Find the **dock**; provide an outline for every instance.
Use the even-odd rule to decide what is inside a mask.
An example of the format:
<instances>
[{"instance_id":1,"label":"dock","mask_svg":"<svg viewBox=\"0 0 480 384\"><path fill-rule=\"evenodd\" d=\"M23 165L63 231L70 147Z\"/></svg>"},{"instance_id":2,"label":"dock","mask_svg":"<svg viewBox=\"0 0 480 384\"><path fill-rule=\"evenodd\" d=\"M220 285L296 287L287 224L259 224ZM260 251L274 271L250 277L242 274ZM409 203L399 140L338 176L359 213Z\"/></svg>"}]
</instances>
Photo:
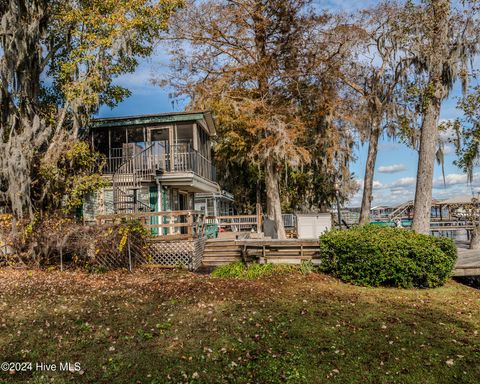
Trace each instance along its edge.
<instances>
[{"instance_id":1,"label":"dock","mask_svg":"<svg viewBox=\"0 0 480 384\"><path fill-rule=\"evenodd\" d=\"M457 242L458 252L458 257L454 272L454 276L458 277L467 276L480 276L480 249L468 249L468 244L461 242Z\"/></svg>"},{"instance_id":2,"label":"dock","mask_svg":"<svg viewBox=\"0 0 480 384\"><path fill-rule=\"evenodd\" d=\"M321 258L318 247L318 240L300 240L296 239L284 240L271 240L264 239L260 240L246 239L239 240L233 239L210 239L206 243L202 261L204 267L213 267L239 261L250 259L255 259L265 262L299 264L303 261L311 261L315 264L319 263ZM458 257L453 276L459 277L464 276L480 276L480 250L469 250L467 242L457 242L458 252Z\"/></svg>"}]
</instances>

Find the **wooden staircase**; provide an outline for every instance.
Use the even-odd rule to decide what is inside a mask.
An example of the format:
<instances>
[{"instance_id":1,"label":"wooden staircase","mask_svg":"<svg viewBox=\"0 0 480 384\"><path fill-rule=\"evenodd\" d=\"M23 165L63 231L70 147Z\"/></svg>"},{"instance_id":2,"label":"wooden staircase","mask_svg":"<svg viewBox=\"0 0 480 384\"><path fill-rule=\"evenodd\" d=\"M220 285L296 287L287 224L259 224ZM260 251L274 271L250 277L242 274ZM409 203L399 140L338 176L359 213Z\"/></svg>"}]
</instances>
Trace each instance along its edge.
<instances>
[{"instance_id":1,"label":"wooden staircase","mask_svg":"<svg viewBox=\"0 0 480 384\"><path fill-rule=\"evenodd\" d=\"M231 263L242 260L242 245L236 243L236 241L228 239L224 240L210 239L206 241L203 255L202 264L205 267L214 267Z\"/></svg>"},{"instance_id":2,"label":"wooden staircase","mask_svg":"<svg viewBox=\"0 0 480 384\"><path fill-rule=\"evenodd\" d=\"M150 211L150 207L142 202L138 201L136 193L141 188L142 183L152 181L156 171L153 154L154 148L153 144L126 160L115 172L112 179L113 187L113 204L115 213L134 213L140 211Z\"/></svg>"}]
</instances>

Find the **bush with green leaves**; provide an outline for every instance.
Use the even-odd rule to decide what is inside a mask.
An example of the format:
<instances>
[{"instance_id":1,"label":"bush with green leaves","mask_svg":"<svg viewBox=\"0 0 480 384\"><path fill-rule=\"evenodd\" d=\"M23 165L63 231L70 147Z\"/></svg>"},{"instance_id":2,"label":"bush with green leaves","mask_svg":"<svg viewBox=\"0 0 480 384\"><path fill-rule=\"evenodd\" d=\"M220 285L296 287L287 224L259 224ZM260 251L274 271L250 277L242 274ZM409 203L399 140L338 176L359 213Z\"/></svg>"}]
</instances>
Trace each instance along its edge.
<instances>
[{"instance_id":1,"label":"bush with green leaves","mask_svg":"<svg viewBox=\"0 0 480 384\"><path fill-rule=\"evenodd\" d=\"M231 278L254 279L276 275L286 274L294 272L299 272L303 274L307 274L313 271L315 266L310 262L304 262L300 265L275 264L271 263L261 264L257 263L245 264L240 261L217 267L212 273L212 277L223 278Z\"/></svg>"},{"instance_id":2,"label":"bush with green leaves","mask_svg":"<svg viewBox=\"0 0 480 384\"><path fill-rule=\"evenodd\" d=\"M410 288L428 288L440 286L451 276L457 257L457 249L452 239L436 237L419 234L407 229L383 227L368 225L345 230L334 230L320 236L321 270L339 278L343 281L358 285L371 286L386 286Z\"/></svg>"}]
</instances>

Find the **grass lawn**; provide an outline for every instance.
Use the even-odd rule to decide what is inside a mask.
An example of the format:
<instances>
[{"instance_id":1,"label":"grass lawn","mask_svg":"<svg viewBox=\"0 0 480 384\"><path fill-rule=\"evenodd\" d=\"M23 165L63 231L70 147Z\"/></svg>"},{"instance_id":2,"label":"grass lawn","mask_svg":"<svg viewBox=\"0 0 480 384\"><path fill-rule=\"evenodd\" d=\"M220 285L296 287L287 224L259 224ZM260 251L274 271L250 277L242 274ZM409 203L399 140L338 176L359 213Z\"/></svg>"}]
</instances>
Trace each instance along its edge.
<instances>
[{"instance_id":1,"label":"grass lawn","mask_svg":"<svg viewBox=\"0 0 480 384\"><path fill-rule=\"evenodd\" d=\"M90 274L79 272L17 271L5 269L0 271L0 361L33 362L33 369L26 372L0 372L0 383L229 383L480 383L480 292L451 281L444 287L431 290L413 290L364 288L347 285L324 275L295 273L252 280L221 279L177 271L146 270L133 273L111 272L104 274ZM81 369L75 372L35 371L36 362L58 365L62 362L80 362Z\"/></svg>"}]
</instances>

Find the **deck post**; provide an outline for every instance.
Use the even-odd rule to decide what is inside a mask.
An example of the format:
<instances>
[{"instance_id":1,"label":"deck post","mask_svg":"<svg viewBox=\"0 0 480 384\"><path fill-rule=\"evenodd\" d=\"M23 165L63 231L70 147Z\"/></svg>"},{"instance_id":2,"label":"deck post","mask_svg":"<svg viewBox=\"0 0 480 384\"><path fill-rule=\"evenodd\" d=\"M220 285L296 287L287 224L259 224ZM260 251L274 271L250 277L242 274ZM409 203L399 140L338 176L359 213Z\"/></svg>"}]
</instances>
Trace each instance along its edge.
<instances>
[{"instance_id":1,"label":"deck post","mask_svg":"<svg viewBox=\"0 0 480 384\"><path fill-rule=\"evenodd\" d=\"M129 263L129 271L132 272L132 260L131 255L130 240L130 236L128 236L127 241L127 247Z\"/></svg>"},{"instance_id":2,"label":"deck post","mask_svg":"<svg viewBox=\"0 0 480 384\"><path fill-rule=\"evenodd\" d=\"M175 134L174 133L174 128L176 131L176 126L172 125L169 128L169 148L170 166L168 171L170 172L174 172L175 170L175 163L174 165L175 160L175 156L174 152L176 152L176 147L174 141Z\"/></svg>"},{"instance_id":3,"label":"deck post","mask_svg":"<svg viewBox=\"0 0 480 384\"><path fill-rule=\"evenodd\" d=\"M192 239L193 237L193 216L191 212L189 210L187 218L188 227L187 225L187 232L189 236L189 239Z\"/></svg>"},{"instance_id":4,"label":"deck post","mask_svg":"<svg viewBox=\"0 0 480 384\"><path fill-rule=\"evenodd\" d=\"M261 233L262 231L262 213L262 208L260 203L257 203L256 206L256 210L257 220L256 218L257 224L257 233Z\"/></svg>"}]
</instances>

